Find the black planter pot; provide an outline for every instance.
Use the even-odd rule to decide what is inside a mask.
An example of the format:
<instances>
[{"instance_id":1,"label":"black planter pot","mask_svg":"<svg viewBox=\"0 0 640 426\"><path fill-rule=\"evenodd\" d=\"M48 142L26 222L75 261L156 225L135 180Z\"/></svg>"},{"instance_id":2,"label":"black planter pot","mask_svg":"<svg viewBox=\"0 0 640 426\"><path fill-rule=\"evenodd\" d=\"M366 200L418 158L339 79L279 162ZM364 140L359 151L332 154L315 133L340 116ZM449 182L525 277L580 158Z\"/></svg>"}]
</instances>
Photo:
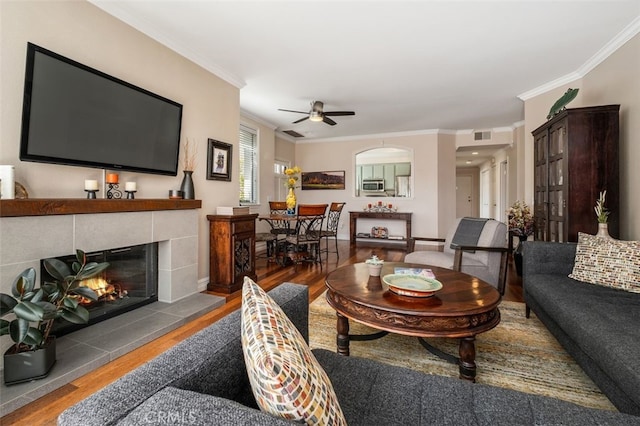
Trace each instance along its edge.
<instances>
[{"instance_id":1,"label":"black planter pot","mask_svg":"<svg viewBox=\"0 0 640 426\"><path fill-rule=\"evenodd\" d=\"M519 243L514 252L514 263L516 268L517 276L522 276L523 261L522 248L522 243L527 240L527 236L519 236Z\"/></svg>"},{"instance_id":2,"label":"black planter pot","mask_svg":"<svg viewBox=\"0 0 640 426\"><path fill-rule=\"evenodd\" d=\"M55 337L50 337L47 344L44 348L36 350L12 354L5 352L4 357L4 382L6 386L43 378L47 376L56 361L56 342Z\"/></svg>"}]
</instances>

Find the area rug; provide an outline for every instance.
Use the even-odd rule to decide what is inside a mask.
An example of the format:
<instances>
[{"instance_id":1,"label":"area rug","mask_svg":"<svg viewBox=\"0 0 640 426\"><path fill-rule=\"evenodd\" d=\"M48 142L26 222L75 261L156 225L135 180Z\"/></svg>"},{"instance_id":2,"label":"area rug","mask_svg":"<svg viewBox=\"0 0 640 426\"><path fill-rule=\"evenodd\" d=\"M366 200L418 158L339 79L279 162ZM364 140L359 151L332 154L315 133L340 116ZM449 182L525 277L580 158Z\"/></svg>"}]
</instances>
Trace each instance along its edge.
<instances>
[{"instance_id":1,"label":"area rug","mask_svg":"<svg viewBox=\"0 0 640 426\"><path fill-rule=\"evenodd\" d=\"M503 301L500 306L501 322L496 328L476 337L477 382L529 393L553 397L589 407L612 410L617 410L560 345L533 313L528 320L525 316L525 307L523 303ZM350 355L367 358L436 375L458 377L458 367L442 360L424 349L415 337L391 334L373 341L351 341L350 346ZM311 348L320 348L336 351L336 313L326 302L325 295L321 295L310 306L309 328ZM428 339L432 345L450 354L457 355L458 349L457 339ZM350 334L367 334L376 331L350 320Z\"/></svg>"}]
</instances>

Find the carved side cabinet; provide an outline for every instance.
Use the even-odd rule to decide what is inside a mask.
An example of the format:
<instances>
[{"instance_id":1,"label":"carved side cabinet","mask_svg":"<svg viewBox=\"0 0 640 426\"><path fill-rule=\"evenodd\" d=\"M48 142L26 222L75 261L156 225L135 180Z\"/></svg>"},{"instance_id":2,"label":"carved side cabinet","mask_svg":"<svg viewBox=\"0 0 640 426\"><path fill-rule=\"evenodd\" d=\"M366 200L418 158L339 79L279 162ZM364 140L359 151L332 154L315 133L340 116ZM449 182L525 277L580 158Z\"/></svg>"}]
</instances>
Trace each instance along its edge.
<instances>
[{"instance_id":1,"label":"carved side cabinet","mask_svg":"<svg viewBox=\"0 0 640 426\"><path fill-rule=\"evenodd\" d=\"M244 277L248 276L255 281L257 277L255 270L255 221L257 214L247 215L208 215L207 218L210 224L210 256L209 273L210 281L207 287L209 291L232 293L242 288Z\"/></svg>"}]
</instances>

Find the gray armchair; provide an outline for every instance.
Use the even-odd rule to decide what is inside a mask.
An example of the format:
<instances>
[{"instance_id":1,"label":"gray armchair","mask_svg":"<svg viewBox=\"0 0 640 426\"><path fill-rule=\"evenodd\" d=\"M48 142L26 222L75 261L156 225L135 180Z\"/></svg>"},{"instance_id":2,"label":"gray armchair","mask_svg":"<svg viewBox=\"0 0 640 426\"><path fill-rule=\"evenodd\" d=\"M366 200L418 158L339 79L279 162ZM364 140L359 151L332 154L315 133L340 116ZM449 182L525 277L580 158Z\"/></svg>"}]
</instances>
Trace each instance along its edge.
<instances>
[{"instance_id":1,"label":"gray armchair","mask_svg":"<svg viewBox=\"0 0 640 426\"><path fill-rule=\"evenodd\" d=\"M500 293L504 294L506 282L508 249L506 246L507 242L507 227L504 223L491 219L487 220L478 235L473 235L473 229L465 228L462 218L458 218L449 231L445 239L439 238L411 237L408 242L405 262L437 266L463 272L475 276L496 287ZM426 250L415 251L415 241L444 242L444 251ZM466 222L475 221L472 217L464 219L472 219ZM473 242L477 236L477 243ZM459 244L454 244L455 240Z\"/></svg>"}]
</instances>

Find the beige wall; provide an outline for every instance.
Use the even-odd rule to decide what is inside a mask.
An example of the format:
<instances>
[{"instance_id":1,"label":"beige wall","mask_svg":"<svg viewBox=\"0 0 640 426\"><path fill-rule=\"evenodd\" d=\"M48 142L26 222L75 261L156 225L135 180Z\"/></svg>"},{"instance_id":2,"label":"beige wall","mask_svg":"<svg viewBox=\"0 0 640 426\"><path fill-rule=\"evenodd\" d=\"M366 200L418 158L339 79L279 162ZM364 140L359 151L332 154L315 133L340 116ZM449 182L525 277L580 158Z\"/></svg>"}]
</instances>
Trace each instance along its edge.
<instances>
[{"instance_id":1,"label":"beige wall","mask_svg":"<svg viewBox=\"0 0 640 426\"><path fill-rule=\"evenodd\" d=\"M583 78L583 91L582 106L595 105L620 104L620 209L621 239L640 240L640 172L640 35L636 35L601 64L595 68Z\"/></svg>"},{"instance_id":2,"label":"beige wall","mask_svg":"<svg viewBox=\"0 0 640 426\"><path fill-rule=\"evenodd\" d=\"M333 201L346 201L347 205L341 218L339 233L340 238L348 238L349 227L348 218L348 211L361 210L366 203L377 198L355 197L355 154L369 149L383 147L400 147L413 151L414 159L412 170L412 198L390 197L384 198L385 202L390 202L397 206L400 211L413 212L413 235L424 236L444 236L451 219L448 212L455 211L455 143L449 140L451 136L425 132L425 134L390 137L365 137L347 140L320 142L297 142L295 153L295 163L305 171L325 171L345 170L346 181L345 190L318 190L297 192L299 202L308 203L329 203ZM395 221L383 224L389 227L390 234L404 234L404 223Z\"/></svg>"},{"instance_id":3,"label":"beige wall","mask_svg":"<svg viewBox=\"0 0 640 426\"><path fill-rule=\"evenodd\" d=\"M640 35L638 34L582 78L525 101L525 157L524 166L525 196L528 203L533 203L533 138L530 132L544 123L551 106L569 87L580 89L579 95L568 107L580 107L613 104L620 104L620 212L620 238L627 240L640 240L640 220L637 213L640 209L640 146L638 142L640 131L640 51Z\"/></svg>"},{"instance_id":4,"label":"beige wall","mask_svg":"<svg viewBox=\"0 0 640 426\"><path fill-rule=\"evenodd\" d=\"M239 120L239 90L146 36L84 1L22 1L16 2L0 1L0 44L2 55L0 74L1 105L0 128L0 164L13 164L16 169L16 180L24 184L33 198L78 198L84 196L83 183L84 179L101 179L101 171L96 169L21 162L18 158L26 49L27 42L32 42L68 57L183 104L182 138L189 138L196 141L199 154L194 179L197 198L204 202L199 212L199 255L198 279L203 280L209 275L208 258L208 223L205 216L213 212L218 205L237 205L238 183L235 173L232 182L206 181L207 138L211 138L237 145ZM181 168L177 177L121 172L121 181L137 180L139 192L135 196L142 198L166 198L168 190L179 188L182 177ZM238 155L234 149L232 170L237 170Z\"/></svg>"}]
</instances>

